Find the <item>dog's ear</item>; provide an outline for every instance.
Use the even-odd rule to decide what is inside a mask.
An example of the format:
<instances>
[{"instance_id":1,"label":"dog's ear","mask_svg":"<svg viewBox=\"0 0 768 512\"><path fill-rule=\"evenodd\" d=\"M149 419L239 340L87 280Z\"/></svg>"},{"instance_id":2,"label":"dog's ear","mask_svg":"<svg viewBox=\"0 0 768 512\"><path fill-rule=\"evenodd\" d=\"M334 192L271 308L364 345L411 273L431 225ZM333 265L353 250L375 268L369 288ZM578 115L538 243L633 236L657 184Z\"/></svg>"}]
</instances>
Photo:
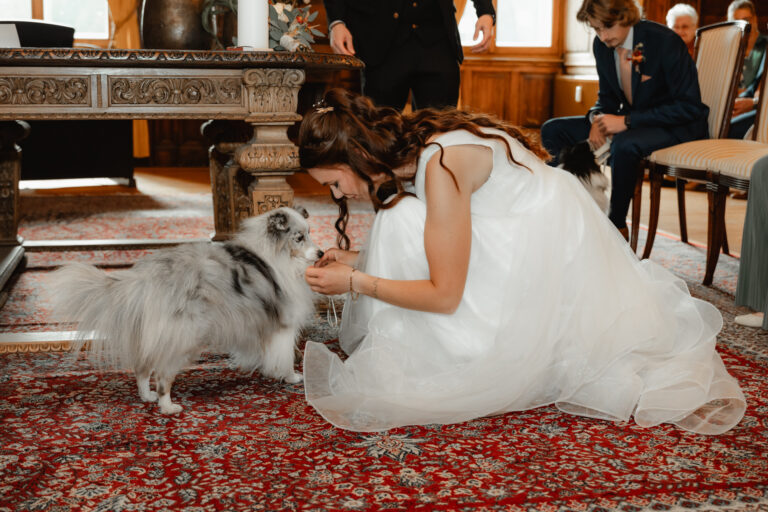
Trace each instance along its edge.
<instances>
[{"instance_id":1,"label":"dog's ear","mask_svg":"<svg viewBox=\"0 0 768 512\"><path fill-rule=\"evenodd\" d=\"M301 214L305 219L309 217L309 213L308 212L303 206L299 205L294 205L293 208Z\"/></svg>"},{"instance_id":2,"label":"dog's ear","mask_svg":"<svg viewBox=\"0 0 768 512\"><path fill-rule=\"evenodd\" d=\"M285 233L289 230L288 223L288 219L286 214L282 212L277 212L270 214L268 218L267 231L268 234L276 238Z\"/></svg>"}]
</instances>

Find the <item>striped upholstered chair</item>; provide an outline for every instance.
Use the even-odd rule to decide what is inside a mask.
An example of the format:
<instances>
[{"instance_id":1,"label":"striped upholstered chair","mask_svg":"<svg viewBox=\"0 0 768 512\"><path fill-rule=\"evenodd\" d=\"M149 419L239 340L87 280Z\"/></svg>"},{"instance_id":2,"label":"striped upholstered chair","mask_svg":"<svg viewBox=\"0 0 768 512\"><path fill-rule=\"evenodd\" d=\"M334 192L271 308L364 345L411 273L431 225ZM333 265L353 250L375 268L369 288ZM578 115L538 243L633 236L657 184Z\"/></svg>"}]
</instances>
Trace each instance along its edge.
<instances>
[{"instance_id":1,"label":"striped upholstered chair","mask_svg":"<svg viewBox=\"0 0 768 512\"><path fill-rule=\"evenodd\" d=\"M732 21L706 26L696 30L695 57L703 103L710 108L708 120L710 139L689 142L662 149L653 153L643 162L633 200L630 245L636 250L639 228L642 187L642 178L646 168L649 172L651 204L648 235L643 258L647 258L650 254L658 223L661 185L664 175L686 180L705 182L711 181L706 156L712 149L712 139L723 139L728 131L749 32L751 26L743 21ZM678 203L681 226L681 232L685 233L684 186L678 188Z\"/></svg>"},{"instance_id":2,"label":"striped upholstered chair","mask_svg":"<svg viewBox=\"0 0 768 512\"><path fill-rule=\"evenodd\" d=\"M761 80L761 91L755 123L747 139L743 140L723 139L715 142L718 149L717 153L709 157L708 167L711 173L711 181L706 185L710 196L708 218L709 231L708 236L708 248L704 284L711 284L721 248L725 240L725 204L731 188L747 192L750 187L752 172L758 162L768 158L768 99L766 99L766 73Z\"/></svg>"}]
</instances>

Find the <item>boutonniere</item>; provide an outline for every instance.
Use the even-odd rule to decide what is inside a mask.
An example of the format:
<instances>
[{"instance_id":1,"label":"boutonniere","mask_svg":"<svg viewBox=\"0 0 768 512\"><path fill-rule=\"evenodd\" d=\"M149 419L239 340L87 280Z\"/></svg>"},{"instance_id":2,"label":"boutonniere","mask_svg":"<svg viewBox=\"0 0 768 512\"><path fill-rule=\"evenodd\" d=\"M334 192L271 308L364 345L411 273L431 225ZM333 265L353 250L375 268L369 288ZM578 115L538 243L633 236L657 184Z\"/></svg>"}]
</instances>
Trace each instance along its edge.
<instances>
[{"instance_id":1,"label":"boutonniere","mask_svg":"<svg viewBox=\"0 0 768 512\"><path fill-rule=\"evenodd\" d=\"M641 42L636 44L631 54L626 58L633 62L635 72L640 73L640 64L645 62L645 57L643 51L643 43Z\"/></svg>"}]
</instances>

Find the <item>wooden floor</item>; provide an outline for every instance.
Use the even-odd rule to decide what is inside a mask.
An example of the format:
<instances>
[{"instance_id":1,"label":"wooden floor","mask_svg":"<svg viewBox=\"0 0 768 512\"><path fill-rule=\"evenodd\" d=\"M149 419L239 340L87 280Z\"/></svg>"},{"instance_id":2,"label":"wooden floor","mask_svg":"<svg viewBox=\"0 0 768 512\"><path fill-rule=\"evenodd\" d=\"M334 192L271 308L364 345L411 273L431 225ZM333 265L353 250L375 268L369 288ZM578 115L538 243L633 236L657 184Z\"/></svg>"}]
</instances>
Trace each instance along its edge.
<instances>
[{"instance_id":1,"label":"wooden floor","mask_svg":"<svg viewBox=\"0 0 768 512\"><path fill-rule=\"evenodd\" d=\"M112 191L117 193L158 194L191 193L205 193L211 191L208 168L136 168L135 173L136 189L121 185L79 186L68 186L64 188L27 188L30 182L21 182L25 189L20 193L45 195L54 194L69 195L74 194L91 195L108 193ZM686 202L689 238L690 243L706 246L707 233L707 194L702 191L690 191L686 191ZM740 252L743 223L746 209L746 200L729 198L726 207L726 227L731 253L736 255ZM663 187L659 226L659 231L679 239L679 228L675 187ZM301 173L288 178L297 196L316 195L328 195L327 190L317 184L307 174ZM647 183L644 188L641 223L646 225L649 208Z\"/></svg>"}]
</instances>

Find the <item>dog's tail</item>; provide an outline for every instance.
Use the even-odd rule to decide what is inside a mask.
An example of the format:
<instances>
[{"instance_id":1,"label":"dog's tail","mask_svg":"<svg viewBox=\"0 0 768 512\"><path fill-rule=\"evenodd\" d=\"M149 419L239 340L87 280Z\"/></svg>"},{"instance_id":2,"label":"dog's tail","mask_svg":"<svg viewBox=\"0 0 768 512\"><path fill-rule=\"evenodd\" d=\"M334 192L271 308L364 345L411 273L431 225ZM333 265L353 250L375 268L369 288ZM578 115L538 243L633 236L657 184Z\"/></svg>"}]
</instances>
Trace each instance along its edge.
<instances>
[{"instance_id":1,"label":"dog's tail","mask_svg":"<svg viewBox=\"0 0 768 512\"><path fill-rule=\"evenodd\" d=\"M89 347L89 358L100 367L124 368L133 366L133 345L128 338L136 331L136 325L127 325L130 318L136 318L129 311L131 307L119 285L121 280L91 265L82 263L67 263L51 274L50 288L47 290L53 306L53 316L58 321L76 325L78 331L73 342L73 349L76 355L87 343Z\"/></svg>"}]
</instances>

